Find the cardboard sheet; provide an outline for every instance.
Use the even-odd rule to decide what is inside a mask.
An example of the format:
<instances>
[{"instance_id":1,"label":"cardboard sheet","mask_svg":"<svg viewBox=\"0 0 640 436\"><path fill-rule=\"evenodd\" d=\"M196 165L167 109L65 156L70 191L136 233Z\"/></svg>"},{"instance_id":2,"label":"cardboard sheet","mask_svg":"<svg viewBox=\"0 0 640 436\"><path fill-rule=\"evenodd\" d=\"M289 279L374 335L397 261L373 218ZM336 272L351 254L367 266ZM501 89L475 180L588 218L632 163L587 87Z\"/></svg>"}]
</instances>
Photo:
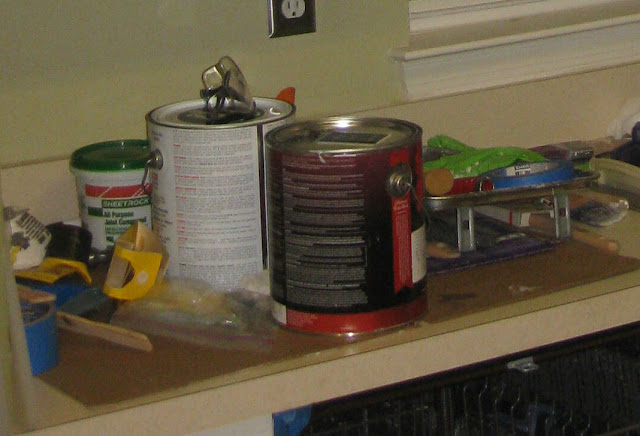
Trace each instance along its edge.
<instances>
[{"instance_id":1,"label":"cardboard sheet","mask_svg":"<svg viewBox=\"0 0 640 436\"><path fill-rule=\"evenodd\" d=\"M68 332L60 332L60 362L58 366L40 376L42 380L89 406L112 403L149 396L165 390L179 388L216 376L235 374L249 368L289 359L299 358L317 351L345 344L340 337L304 334L278 329L274 346L266 352L225 350L193 345L164 338L150 336L155 350L150 353L134 351ZM640 259L619 256L601 251L576 241L560 243L554 250L525 257L430 277L428 283L429 311L425 318L427 322L435 322L538 296L631 271L640 268Z\"/></svg>"},{"instance_id":2,"label":"cardboard sheet","mask_svg":"<svg viewBox=\"0 0 640 436\"><path fill-rule=\"evenodd\" d=\"M551 251L449 273L436 275L429 278L429 312L426 318L428 322L438 322L514 302L532 298L576 286L604 279L640 268L640 259L615 255L574 240L560 243Z\"/></svg>"}]
</instances>

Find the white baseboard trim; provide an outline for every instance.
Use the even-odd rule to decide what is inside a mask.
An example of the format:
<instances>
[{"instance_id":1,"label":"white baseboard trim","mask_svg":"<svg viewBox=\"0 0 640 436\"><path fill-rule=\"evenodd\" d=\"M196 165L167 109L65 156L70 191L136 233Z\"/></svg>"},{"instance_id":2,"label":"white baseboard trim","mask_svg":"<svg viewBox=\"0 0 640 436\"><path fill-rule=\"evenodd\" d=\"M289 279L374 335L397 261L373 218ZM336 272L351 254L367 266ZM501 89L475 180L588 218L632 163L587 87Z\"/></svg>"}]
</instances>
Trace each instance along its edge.
<instances>
[{"instance_id":1,"label":"white baseboard trim","mask_svg":"<svg viewBox=\"0 0 640 436\"><path fill-rule=\"evenodd\" d=\"M640 62L640 1L631 10L619 8L628 2L617 2L616 8L602 9L602 5L590 9L581 15L585 21L578 21L570 11L560 12L556 11L502 22L493 20L444 28L435 28L414 34L408 47L392 50L390 55L399 68L405 87L407 101L414 101L439 97L608 68ZM565 25L545 26L545 17L552 17Z\"/></svg>"}]
</instances>

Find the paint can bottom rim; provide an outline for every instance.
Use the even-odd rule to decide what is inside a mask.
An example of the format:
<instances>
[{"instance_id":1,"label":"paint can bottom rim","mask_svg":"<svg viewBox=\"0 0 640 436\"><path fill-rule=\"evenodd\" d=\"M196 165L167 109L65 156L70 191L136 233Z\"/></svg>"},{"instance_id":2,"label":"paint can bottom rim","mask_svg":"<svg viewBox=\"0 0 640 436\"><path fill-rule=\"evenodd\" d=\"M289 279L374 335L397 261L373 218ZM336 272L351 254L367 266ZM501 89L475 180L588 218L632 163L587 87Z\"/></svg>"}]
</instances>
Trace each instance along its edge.
<instances>
[{"instance_id":1,"label":"paint can bottom rim","mask_svg":"<svg viewBox=\"0 0 640 436\"><path fill-rule=\"evenodd\" d=\"M285 305L272 299L272 315L281 326L296 330L316 333L349 334L368 333L398 326L415 320L427 313L427 296L425 292L416 299L404 304L369 312L333 314L301 311L289 308Z\"/></svg>"}]
</instances>

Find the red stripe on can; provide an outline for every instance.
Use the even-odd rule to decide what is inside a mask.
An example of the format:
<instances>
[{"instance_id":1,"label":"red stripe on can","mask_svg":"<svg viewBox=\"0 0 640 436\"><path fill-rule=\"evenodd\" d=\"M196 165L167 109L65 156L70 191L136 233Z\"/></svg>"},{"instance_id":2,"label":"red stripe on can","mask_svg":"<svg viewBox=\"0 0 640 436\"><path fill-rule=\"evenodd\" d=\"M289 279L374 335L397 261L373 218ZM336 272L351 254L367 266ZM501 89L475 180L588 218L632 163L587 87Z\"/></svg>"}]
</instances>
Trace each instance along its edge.
<instances>
[{"instance_id":1,"label":"red stripe on can","mask_svg":"<svg viewBox=\"0 0 640 436\"><path fill-rule=\"evenodd\" d=\"M413 286L412 271L411 225L411 194L409 192L402 197L398 198L392 197L392 228L394 275L394 290L396 294L403 288ZM409 150L405 148L400 150L390 153L390 167L392 168L397 164L404 163L410 166L409 157Z\"/></svg>"},{"instance_id":2,"label":"red stripe on can","mask_svg":"<svg viewBox=\"0 0 640 436\"><path fill-rule=\"evenodd\" d=\"M127 186L114 186L108 187L91 185L87 184L85 187L85 194L90 197L115 198L129 198L138 197L146 195L139 184ZM151 188L150 185L146 185L150 192Z\"/></svg>"},{"instance_id":3,"label":"red stripe on can","mask_svg":"<svg viewBox=\"0 0 640 436\"><path fill-rule=\"evenodd\" d=\"M286 308L286 315L285 326L293 329L310 332L343 334L356 332L360 333L376 331L409 322L418 318L427 311L427 297L424 293L418 298L408 303L375 311L356 313L342 314L312 313Z\"/></svg>"}]
</instances>

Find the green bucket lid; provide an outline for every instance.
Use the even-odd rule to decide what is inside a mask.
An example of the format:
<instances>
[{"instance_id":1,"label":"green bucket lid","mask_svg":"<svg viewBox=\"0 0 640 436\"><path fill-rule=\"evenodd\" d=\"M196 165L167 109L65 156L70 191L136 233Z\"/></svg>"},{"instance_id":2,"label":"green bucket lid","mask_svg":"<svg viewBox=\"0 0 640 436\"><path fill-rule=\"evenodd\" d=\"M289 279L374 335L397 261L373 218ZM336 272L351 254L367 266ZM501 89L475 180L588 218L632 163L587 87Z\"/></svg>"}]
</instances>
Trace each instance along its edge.
<instances>
[{"instance_id":1,"label":"green bucket lid","mask_svg":"<svg viewBox=\"0 0 640 436\"><path fill-rule=\"evenodd\" d=\"M116 140L97 143L85 146L73 152L71 156L70 164L72 168L87 171L111 171L134 170L143 169L147 163L150 157L149 140L133 139L128 140Z\"/></svg>"}]
</instances>

